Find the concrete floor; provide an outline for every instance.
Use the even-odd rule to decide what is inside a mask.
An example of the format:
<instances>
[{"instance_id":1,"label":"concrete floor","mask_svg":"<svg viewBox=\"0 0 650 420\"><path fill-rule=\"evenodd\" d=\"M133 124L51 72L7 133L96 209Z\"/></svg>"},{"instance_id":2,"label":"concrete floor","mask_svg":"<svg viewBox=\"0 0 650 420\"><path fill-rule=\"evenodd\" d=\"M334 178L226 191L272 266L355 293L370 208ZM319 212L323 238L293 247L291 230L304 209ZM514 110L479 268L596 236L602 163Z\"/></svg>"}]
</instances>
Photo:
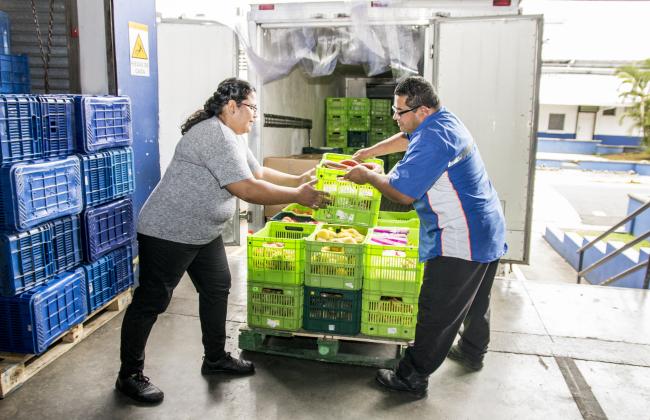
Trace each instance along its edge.
<instances>
[{"instance_id":1,"label":"concrete floor","mask_svg":"<svg viewBox=\"0 0 650 420\"><path fill-rule=\"evenodd\" d=\"M384 419L407 418L450 419L579 419L583 417L558 366L561 356L573 360L601 408L609 419L649 419L650 415L650 298L648 291L557 283L547 283L505 278L496 280L493 292L493 338L483 371L470 374L453 361L446 361L431 378L429 396L419 402L398 393L382 391L374 383L374 369L330 364L252 353L245 355L257 364L256 375L244 378L222 377L203 378L200 373L202 351L198 314L198 298L190 282L185 279L177 290L167 313L160 316L149 341L145 373L166 392L165 402L155 407L140 406L115 392L113 386L118 367L119 336L122 316L117 317L0 402L0 419L87 419L91 418L194 419L204 418L261 419ZM228 350L238 355L237 332L246 318L245 259L240 250L232 249L230 255L233 284L229 309Z\"/></svg>"}]
</instances>

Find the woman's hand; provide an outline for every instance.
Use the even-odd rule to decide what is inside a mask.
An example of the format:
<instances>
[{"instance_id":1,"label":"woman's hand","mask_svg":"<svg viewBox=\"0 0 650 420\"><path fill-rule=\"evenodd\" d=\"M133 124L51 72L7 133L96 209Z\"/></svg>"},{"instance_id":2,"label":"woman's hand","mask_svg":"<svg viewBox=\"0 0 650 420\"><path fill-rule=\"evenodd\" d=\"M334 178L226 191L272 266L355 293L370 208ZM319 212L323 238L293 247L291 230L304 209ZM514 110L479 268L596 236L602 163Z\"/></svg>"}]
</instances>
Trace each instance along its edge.
<instances>
[{"instance_id":1,"label":"woman's hand","mask_svg":"<svg viewBox=\"0 0 650 420\"><path fill-rule=\"evenodd\" d=\"M315 172L316 168L315 167L305 172L305 173L299 176L299 180L298 185L300 185L313 181L315 178Z\"/></svg>"},{"instance_id":2,"label":"woman's hand","mask_svg":"<svg viewBox=\"0 0 650 420\"><path fill-rule=\"evenodd\" d=\"M303 184L297 188L298 192L298 197L296 198L296 202L302 205L315 209L326 207L330 202L329 195L325 192L314 189L314 186L317 181L313 180Z\"/></svg>"},{"instance_id":3,"label":"woman's hand","mask_svg":"<svg viewBox=\"0 0 650 420\"><path fill-rule=\"evenodd\" d=\"M352 157L355 160L360 162L365 160L368 159L375 157L373 153L371 152L370 148L365 148L357 151Z\"/></svg>"}]
</instances>

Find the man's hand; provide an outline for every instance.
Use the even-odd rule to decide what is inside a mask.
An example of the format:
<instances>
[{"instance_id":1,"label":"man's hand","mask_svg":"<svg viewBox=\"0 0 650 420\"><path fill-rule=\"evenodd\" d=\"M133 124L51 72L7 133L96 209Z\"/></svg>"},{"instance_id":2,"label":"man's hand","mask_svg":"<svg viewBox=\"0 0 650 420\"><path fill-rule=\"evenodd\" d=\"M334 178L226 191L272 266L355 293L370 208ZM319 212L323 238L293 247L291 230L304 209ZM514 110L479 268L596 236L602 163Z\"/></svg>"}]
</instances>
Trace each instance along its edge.
<instances>
[{"instance_id":1,"label":"man's hand","mask_svg":"<svg viewBox=\"0 0 650 420\"><path fill-rule=\"evenodd\" d=\"M343 177L346 180L348 180L357 184L364 184L368 183L369 176L372 171L366 167L362 165L357 165L349 170Z\"/></svg>"},{"instance_id":2,"label":"man's hand","mask_svg":"<svg viewBox=\"0 0 650 420\"><path fill-rule=\"evenodd\" d=\"M368 159L375 157L373 153L370 150L370 148L365 148L357 151L352 157L355 160L360 162L365 160Z\"/></svg>"}]
</instances>

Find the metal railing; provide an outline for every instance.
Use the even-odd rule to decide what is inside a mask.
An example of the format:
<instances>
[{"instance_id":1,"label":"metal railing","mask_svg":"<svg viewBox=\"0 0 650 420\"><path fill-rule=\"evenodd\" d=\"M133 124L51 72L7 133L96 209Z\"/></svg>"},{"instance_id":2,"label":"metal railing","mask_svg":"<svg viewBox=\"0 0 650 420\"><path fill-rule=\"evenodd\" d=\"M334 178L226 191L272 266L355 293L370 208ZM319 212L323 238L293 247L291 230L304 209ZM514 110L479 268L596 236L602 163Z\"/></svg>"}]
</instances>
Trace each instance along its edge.
<instances>
[{"instance_id":1,"label":"metal railing","mask_svg":"<svg viewBox=\"0 0 650 420\"><path fill-rule=\"evenodd\" d=\"M631 213L618 223L599 236L583 246L576 251L579 255L577 279L577 283L580 284L583 277L589 272L602 265L616 256L631 248L650 236L650 230L640 235L630 242L620 248L598 260L588 267L583 269L584 253L596 243L615 231L616 229L625 224L650 207L650 201L649 201ZM643 288L646 289L650 288L650 258L633 266L599 283L599 285L609 285L620 279L645 267L646 271L644 279Z\"/></svg>"}]
</instances>

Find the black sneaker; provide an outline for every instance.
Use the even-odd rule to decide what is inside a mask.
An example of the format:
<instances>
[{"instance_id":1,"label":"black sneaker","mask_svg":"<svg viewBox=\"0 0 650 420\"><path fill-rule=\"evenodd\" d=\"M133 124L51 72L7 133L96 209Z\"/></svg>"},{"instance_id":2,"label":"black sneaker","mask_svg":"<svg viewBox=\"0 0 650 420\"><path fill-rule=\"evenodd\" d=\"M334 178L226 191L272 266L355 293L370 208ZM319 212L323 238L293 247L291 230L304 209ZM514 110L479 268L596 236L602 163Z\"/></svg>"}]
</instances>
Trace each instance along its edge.
<instances>
[{"instance_id":1,"label":"black sneaker","mask_svg":"<svg viewBox=\"0 0 650 420\"><path fill-rule=\"evenodd\" d=\"M452 346L447 356L449 358L460 363L466 368L472 371L480 371L483 367L483 359L481 358L479 359L473 358L466 353L456 344Z\"/></svg>"},{"instance_id":2,"label":"black sneaker","mask_svg":"<svg viewBox=\"0 0 650 420\"><path fill-rule=\"evenodd\" d=\"M123 377L118 376L115 386L118 391L131 398L137 401L147 403L160 403L164 398L164 393L157 387L151 383L149 378L145 376L140 372L129 376Z\"/></svg>"},{"instance_id":3,"label":"black sneaker","mask_svg":"<svg viewBox=\"0 0 650 420\"><path fill-rule=\"evenodd\" d=\"M418 398L423 398L427 393L427 388L428 384L427 377L415 374L417 378L414 377L416 383L411 383L406 379L400 377L395 371L388 369L378 369L376 376L376 381L381 385L392 390L403 391L407 392Z\"/></svg>"},{"instance_id":4,"label":"black sneaker","mask_svg":"<svg viewBox=\"0 0 650 420\"><path fill-rule=\"evenodd\" d=\"M204 357L201 372L204 375L209 375L221 373L227 373L241 375L245 375L254 373L255 368L252 362L241 359L234 358L227 352L221 359L213 362Z\"/></svg>"}]
</instances>

